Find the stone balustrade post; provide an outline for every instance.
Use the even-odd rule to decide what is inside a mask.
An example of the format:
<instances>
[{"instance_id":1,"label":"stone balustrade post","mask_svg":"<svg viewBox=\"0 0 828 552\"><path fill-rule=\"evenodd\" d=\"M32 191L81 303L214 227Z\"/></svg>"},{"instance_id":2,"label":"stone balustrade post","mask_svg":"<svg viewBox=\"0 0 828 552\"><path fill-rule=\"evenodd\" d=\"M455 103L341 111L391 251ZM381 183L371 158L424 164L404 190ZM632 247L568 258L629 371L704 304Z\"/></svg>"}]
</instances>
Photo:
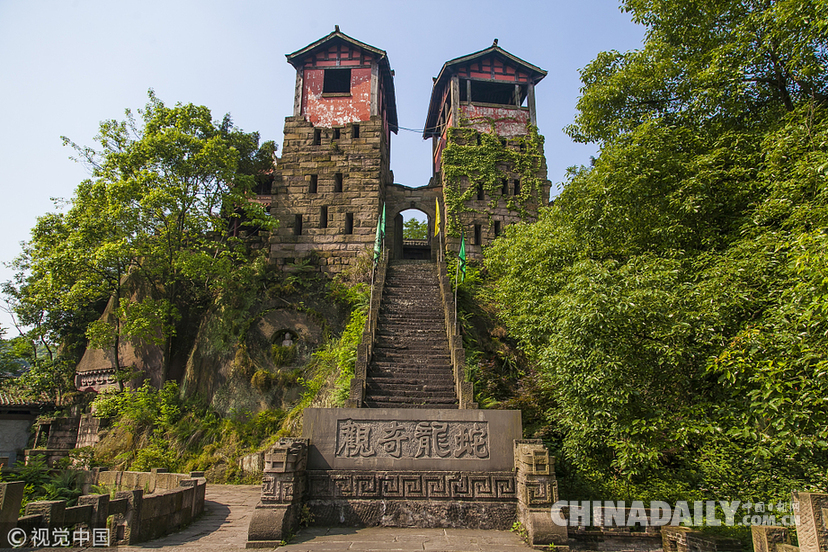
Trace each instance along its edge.
<instances>
[{"instance_id":1,"label":"stone balustrade post","mask_svg":"<svg viewBox=\"0 0 828 552\"><path fill-rule=\"evenodd\" d=\"M301 509L305 491L307 458L309 443L308 439L297 439L283 438L266 454L261 499L255 509L249 525L247 548L263 548L274 547L294 533L299 526Z\"/></svg>"},{"instance_id":2,"label":"stone balustrade post","mask_svg":"<svg viewBox=\"0 0 828 552\"><path fill-rule=\"evenodd\" d=\"M8 532L16 526L23 495L25 483L21 481L0 483L0 548L5 548L10 546L7 540Z\"/></svg>"},{"instance_id":3,"label":"stone balustrade post","mask_svg":"<svg viewBox=\"0 0 828 552\"><path fill-rule=\"evenodd\" d=\"M568 532L566 525L558 525L553 522L551 514L552 505L558 500L557 483L554 470L554 464L541 440L515 440L514 447L515 467L517 476L518 520L529 535L529 544L533 546L554 544L559 545L567 545Z\"/></svg>"}]
</instances>

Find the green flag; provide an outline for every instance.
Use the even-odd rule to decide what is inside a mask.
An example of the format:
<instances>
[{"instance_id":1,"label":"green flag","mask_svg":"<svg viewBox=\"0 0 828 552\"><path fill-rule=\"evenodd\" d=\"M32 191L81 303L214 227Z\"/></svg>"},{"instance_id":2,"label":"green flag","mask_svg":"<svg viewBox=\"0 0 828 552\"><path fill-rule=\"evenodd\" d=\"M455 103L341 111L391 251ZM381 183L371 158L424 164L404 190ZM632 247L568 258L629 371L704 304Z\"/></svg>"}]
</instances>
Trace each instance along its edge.
<instances>
[{"instance_id":1,"label":"green flag","mask_svg":"<svg viewBox=\"0 0 828 552\"><path fill-rule=\"evenodd\" d=\"M466 272L466 261L465 242L465 238L462 236L460 248L458 255L460 261L460 265L459 267L462 274L461 278L461 282L463 282L465 278Z\"/></svg>"},{"instance_id":2,"label":"green flag","mask_svg":"<svg viewBox=\"0 0 828 552\"><path fill-rule=\"evenodd\" d=\"M383 204L382 212L378 220L374 248L374 253L373 262L375 266L378 263L382 249L385 235L385 204Z\"/></svg>"}]
</instances>

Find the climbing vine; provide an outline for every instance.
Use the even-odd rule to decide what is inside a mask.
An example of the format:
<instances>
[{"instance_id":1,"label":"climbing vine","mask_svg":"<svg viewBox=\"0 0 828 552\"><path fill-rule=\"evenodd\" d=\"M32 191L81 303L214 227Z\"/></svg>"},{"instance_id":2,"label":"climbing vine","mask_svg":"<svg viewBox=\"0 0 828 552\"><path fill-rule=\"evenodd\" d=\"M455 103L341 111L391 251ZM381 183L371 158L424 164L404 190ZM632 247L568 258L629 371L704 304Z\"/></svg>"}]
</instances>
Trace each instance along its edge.
<instances>
[{"instance_id":1,"label":"climbing vine","mask_svg":"<svg viewBox=\"0 0 828 552\"><path fill-rule=\"evenodd\" d=\"M487 214L491 220L491 210L495 209L500 199L504 199L507 209L518 212L522 218L527 215L526 205L538 201L541 196L545 181L537 176L543 162L543 139L534 125L527 125L527 135L513 137L507 142L495 133L496 120L487 118L461 121L461 126L448 129L447 144L442 154L442 164L447 235L460 238L461 230L459 215L464 212L483 212L469 206L468 202L476 198L481 187L489 201ZM507 170L520 178L520 189L517 195L503 195L503 181L507 176ZM469 126L483 121L488 122L491 131L482 133ZM464 187L464 177L467 183Z\"/></svg>"}]
</instances>

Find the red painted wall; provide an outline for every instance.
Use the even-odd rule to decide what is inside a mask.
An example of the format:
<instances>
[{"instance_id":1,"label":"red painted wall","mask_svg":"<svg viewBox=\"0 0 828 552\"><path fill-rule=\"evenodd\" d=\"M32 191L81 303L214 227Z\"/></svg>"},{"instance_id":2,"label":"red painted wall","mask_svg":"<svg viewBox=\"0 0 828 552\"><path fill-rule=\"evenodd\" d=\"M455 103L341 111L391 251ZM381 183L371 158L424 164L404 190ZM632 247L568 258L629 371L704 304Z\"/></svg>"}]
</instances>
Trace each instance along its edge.
<instances>
[{"instance_id":1,"label":"red painted wall","mask_svg":"<svg viewBox=\"0 0 828 552\"><path fill-rule=\"evenodd\" d=\"M469 120L469 126L481 132L491 132L490 120L494 120L496 134L503 137L513 137L527 134L527 125L529 121L529 108L511 108L507 107L499 108L485 106L461 104L460 109L464 117Z\"/></svg>"},{"instance_id":2,"label":"red painted wall","mask_svg":"<svg viewBox=\"0 0 828 552\"><path fill-rule=\"evenodd\" d=\"M370 120L371 72L371 68L351 68L351 96L323 97L324 69L308 68L304 69L303 83L302 114L315 126L328 127L339 126L354 122L366 121ZM340 67L348 67L345 63Z\"/></svg>"}]
</instances>

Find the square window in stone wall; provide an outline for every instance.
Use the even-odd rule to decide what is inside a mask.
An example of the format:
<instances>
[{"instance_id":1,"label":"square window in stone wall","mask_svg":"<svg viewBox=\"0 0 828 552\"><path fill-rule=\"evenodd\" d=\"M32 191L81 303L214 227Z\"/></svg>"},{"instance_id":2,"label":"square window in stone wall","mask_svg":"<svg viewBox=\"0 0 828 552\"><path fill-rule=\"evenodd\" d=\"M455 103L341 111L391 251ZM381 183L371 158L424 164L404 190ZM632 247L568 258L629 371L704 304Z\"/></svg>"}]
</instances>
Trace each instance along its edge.
<instances>
[{"instance_id":1,"label":"square window in stone wall","mask_svg":"<svg viewBox=\"0 0 828 552\"><path fill-rule=\"evenodd\" d=\"M353 232L353 213L347 213L346 212L344 233L347 234L352 234Z\"/></svg>"},{"instance_id":2,"label":"square window in stone wall","mask_svg":"<svg viewBox=\"0 0 828 552\"><path fill-rule=\"evenodd\" d=\"M295 217L293 231L294 235L298 236L302 234L302 223L303 223L301 214L296 214Z\"/></svg>"},{"instance_id":3,"label":"square window in stone wall","mask_svg":"<svg viewBox=\"0 0 828 552\"><path fill-rule=\"evenodd\" d=\"M474 244L477 245L482 245L482 229L480 224L474 224Z\"/></svg>"},{"instance_id":4,"label":"square window in stone wall","mask_svg":"<svg viewBox=\"0 0 828 552\"><path fill-rule=\"evenodd\" d=\"M342 192L343 190L343 174L341 173L337 173L335 174L334 185L334 192Z\"/></svg>"},{"instance_id":5,"label":"square window in stone wall","mask_svg":"<svg viewBox=\"0 0 828 552\"><path fill-rule=\"evenodd\" d=\"M311 194L316 194L318 189L318 175L314 174L313 175L309 175L310 177L308 192Z\"/></svg>"},{"instance_id":6,"label":"square window in stone wall","mask_svg":"<svg viewBox=\"0 0 828 552\"><path fill-rule=\"evenodd\" d=\"M319 227L322 229L326 229L328 226L328 210L327 206L322 206L320 209L320 220Z\"/></svg>"}]
</instances>

